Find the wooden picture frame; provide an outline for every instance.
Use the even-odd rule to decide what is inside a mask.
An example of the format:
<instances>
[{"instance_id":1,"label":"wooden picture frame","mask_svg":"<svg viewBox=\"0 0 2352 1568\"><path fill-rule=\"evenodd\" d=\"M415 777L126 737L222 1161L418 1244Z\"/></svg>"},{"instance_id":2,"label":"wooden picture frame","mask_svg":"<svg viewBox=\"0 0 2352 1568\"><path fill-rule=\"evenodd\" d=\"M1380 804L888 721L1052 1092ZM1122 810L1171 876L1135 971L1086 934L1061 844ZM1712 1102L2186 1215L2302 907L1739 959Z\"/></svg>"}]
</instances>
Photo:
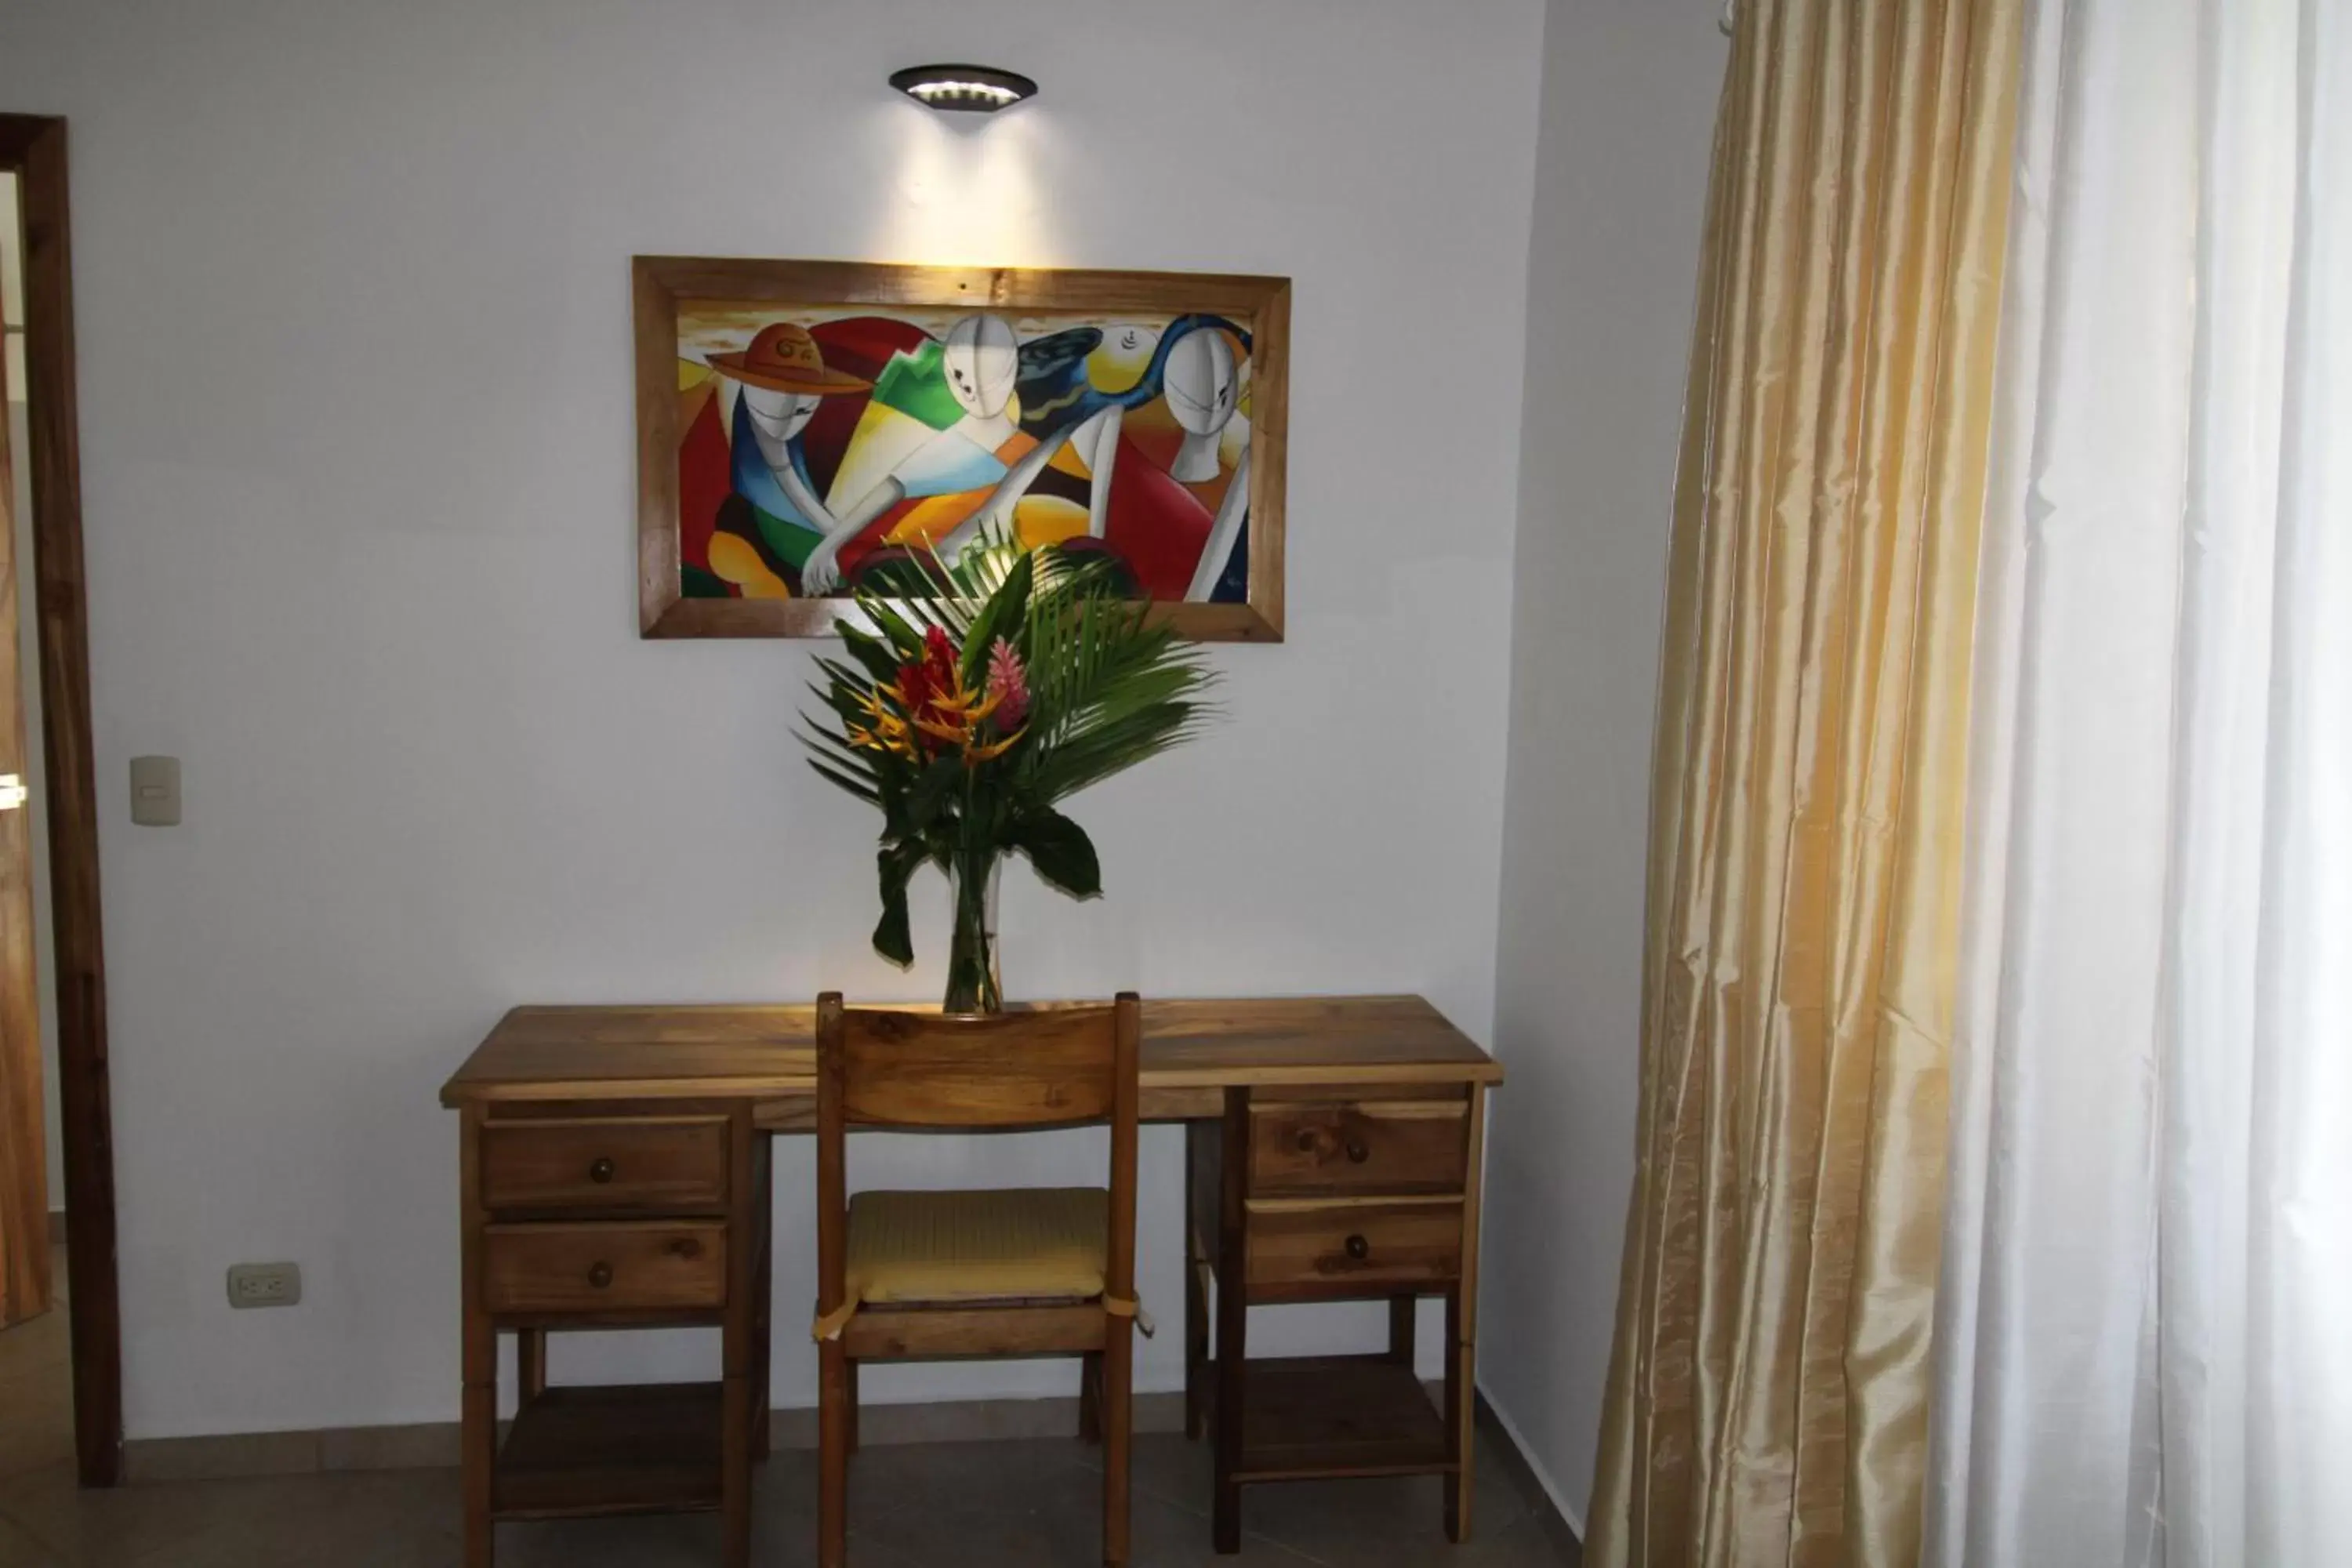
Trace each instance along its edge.
<instances>
[{"instance_id":1,"label":"wooden picture frame","mask_svg":"<svg viewBox=\"0 0 2352 1568\"><path fill-rule=\"evenodd\" d=\"M774 566L765 545L728 544L756 587L785 596L697 596L687 589L749 595L749 588L705 568L689 578L681 542L682 441L713 437L718 413L688 411L700 389L687 384L699 370L713 383L741 378L683 352L682 328L701 308L752 319L766 306L783 315L888 317L892 311L1095 321L1129 315L1170 323L1163 350L1188 333L1223 338L1227 346L1194 358L1221 364L1243 358L1215 429L1222 430L1247 399L1240 437L1246 464L1244 548L1235 550L1214 590L1230 602L1176 602L1156 591L1154 616L1197 641L1280 641L1283 635L1284 524L1290 281L1281 278L1183 273L927 267L842 262L637 257L633 263L637 436L640 635L646 637L806 637L825 636L855 605L845 596L803 596ZM847 376L822 364L807 331L795 327L798 346L769 350L762 339L722 357L742 369L756 352L806 353L804 374ZM1215 317L1223 333L1205 332L1187 317ZM794 442L812 416L806 413L779 444ZM1176 481L1154 470L1145 477L1164 491ZM1223 478L1228 490L1244 474L1238 462ZM707 522L698 522L704 550L713 546ZM1106 505L1093 502L1097 537ZM1156 377L1166 353L1150 361Z\"/></svg>"}]
</instances>

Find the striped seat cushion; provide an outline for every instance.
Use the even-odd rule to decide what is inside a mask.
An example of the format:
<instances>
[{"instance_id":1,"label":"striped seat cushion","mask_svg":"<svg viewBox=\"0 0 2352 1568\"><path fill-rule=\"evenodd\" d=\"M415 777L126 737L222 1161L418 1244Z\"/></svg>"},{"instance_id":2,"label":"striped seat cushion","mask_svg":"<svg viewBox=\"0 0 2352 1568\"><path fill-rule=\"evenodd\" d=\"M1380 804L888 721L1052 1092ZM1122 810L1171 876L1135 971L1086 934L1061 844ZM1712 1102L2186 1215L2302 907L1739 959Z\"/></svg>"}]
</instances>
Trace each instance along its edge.
<instances>
[{"instance_id":1,"label":"striped seat cushion","mask_svg":"<svg viewBox=\"0 0 2352 1568\"><path fill-rule=\"evenodd\" d=\"M950 1303L1001 1300L1090 1300L1103 1294L1106 1285L1109 1194L1099 1188L869 1192L852 1197L847 1227L845 1300L872 1304Z\"/></svg>"}]
</instances>

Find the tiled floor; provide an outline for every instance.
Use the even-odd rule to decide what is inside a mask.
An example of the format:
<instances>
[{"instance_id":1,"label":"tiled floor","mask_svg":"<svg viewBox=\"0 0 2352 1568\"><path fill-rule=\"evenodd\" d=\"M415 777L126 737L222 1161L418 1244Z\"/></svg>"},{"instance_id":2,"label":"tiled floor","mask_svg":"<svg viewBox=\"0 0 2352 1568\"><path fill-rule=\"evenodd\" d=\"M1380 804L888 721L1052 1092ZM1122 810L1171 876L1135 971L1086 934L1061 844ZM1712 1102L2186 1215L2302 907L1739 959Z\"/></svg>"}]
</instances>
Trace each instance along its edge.
<instances>
[{"instance_id":1,"label":"tiled floor","mask_svg":"<svg viewBox=\"0 0 2352 1568\"><path fill-rule=\"evenodd\" d=\"M451 1470L409 1470L144 1486L86 1494L73 1488L63 1312L0 1335L0 1568L424 1568L457 1563L457 1479ZM1433 1479L1262 1487L1244 1495L1245 1549L1238 1558L1216 1558L1210 1547L1206 1447L1156 1434L1137 1439L1133 1563L1139 1568L1295 1568L1318 1563L1353 1568L1550 1568L1564 1562L1496 1453L1481 1453L1476 1540L1459 1549L1444 1542ZM1098 1452L1071 1440L868 1447L853 1465L852 1568L1082 1568L1098 1562ZM706 1568L716 1561L717 1524L708 1516L501 1527L499 1568ZM754 1561L779 1568L812 1561L814 1456L780 1451L761 1468Z\"/></svg>"},{"instance_id":2,"label":"tiled floor","mask_svg":"<svg viewBox=\"0 0 2352 1568\"><path fill-rule=\"evenodd\" d=\"M52 1250L52 1310L12 1330L0 1331L0 1486L73 1454L65 1250L60 1246ZM0 1521L0 1543L5 1542L5 1521Z\"/></svg>"}]
</instances>

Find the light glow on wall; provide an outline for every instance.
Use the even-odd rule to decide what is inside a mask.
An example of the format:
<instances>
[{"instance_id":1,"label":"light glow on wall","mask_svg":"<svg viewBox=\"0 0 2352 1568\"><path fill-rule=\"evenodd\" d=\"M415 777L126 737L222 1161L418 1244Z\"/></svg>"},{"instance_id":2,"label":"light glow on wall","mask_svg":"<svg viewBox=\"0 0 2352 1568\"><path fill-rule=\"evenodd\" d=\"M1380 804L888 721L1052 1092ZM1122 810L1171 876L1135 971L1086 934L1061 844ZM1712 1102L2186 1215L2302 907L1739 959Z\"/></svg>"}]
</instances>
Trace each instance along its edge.
<instances>
[{"instance_id":1,"label":"light glow on wall","mask_svg":"<svg viewBox=\"0 0 2352 1568\"><path fill-rule=\"evenodd\" d=\"M1049 182L1039 172L1053 134L1051 121L1031 111L1007 120L976 121L965 117L901 114L893 131L900 140L895 198L884 205L872 254L896 261L924 265L1044 267L1063 264L1054 206L1043 197Z\"/></svg>"}]
</instances>

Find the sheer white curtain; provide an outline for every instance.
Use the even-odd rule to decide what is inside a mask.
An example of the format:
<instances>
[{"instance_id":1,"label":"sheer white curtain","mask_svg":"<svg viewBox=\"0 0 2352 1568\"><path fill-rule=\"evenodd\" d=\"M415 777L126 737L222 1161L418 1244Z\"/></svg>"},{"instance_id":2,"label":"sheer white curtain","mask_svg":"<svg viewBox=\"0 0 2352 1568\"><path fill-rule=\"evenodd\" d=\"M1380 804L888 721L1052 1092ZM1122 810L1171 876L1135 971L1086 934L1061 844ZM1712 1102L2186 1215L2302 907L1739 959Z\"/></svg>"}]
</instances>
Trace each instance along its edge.
<instances>
[{"instance_id":1,"label":"sheer white curtain","mask_svg":"<svg viewBox=\"0 0 2352 1568\"><path fill-rule=\"evenodd\" d=\"M2352 0L2041 0L2030 24L1994 477L1983 546L1967 924L1928 1519L1930 1564L2272 1568L2352 1563Z\"/></svg>"}]
</instances>

